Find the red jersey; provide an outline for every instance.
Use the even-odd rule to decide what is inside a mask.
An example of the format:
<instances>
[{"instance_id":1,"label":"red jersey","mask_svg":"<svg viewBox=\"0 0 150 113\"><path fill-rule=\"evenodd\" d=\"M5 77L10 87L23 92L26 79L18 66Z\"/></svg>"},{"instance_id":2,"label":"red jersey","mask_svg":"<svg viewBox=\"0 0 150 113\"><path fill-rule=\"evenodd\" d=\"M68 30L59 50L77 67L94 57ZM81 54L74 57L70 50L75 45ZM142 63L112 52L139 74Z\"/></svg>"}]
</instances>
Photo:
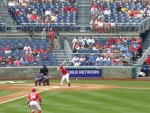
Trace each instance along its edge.
<instances>
[{"instance_id":1,"label":"red jersey","mask_svg":"<svg viewBox=\"0 0 150 113\"><path fill-rule=\"evenodd\" d=\"M69 72L63 67L61 68L61 72L64 76L65 75Z\"/></svg>"},{"instance_id":2,"label":"red jersey","mask_svg":"<svg viewBox=\"0 0 150 113\"><path fill-rule=\"evenodd\" d=\"M40 99L40 95L37 93L33 92L29 94L28 97L29 101L37 101L37 99Z\"/></svg>"}]
</instances>

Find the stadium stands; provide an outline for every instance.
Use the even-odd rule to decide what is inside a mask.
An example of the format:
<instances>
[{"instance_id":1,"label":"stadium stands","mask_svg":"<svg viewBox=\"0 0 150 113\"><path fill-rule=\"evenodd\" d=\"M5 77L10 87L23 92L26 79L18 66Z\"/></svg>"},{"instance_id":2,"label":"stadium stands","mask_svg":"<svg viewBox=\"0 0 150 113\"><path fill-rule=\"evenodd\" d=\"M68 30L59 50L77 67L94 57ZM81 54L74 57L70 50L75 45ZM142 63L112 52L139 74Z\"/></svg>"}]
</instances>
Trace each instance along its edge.
<instances>
[{"instance_id":1,"label":"stadium stands","mask_svg":"<svg viewBox=\"0 0 150 113\"><path fill-rule=\"evenodd\" d=\"M47 40L39 39L30 40L28 39L1 39L0 42L0 66L5 66L3 67L10 66L40 66L44 64L50 66L58 65L57 61L56 60L51 51L49 42L45 41ZM21 60L24 58L24 61Z\"/></svg>"},{"instance_id":2,"label":"stadium stands","mask_svg":"<svg viewBox=\"0 0 150 113\"><path fill-rule=\"evenodd\" d=\"M9 9L11 16L16 20L17 24L28 23L36 23L38 25L38 23L44 23L49 24L53 23L57 25L59 24L62 25L68 24L71 25L75 25L76 23L76 11L77 9L74 3L70 2L58 2L46 3L42 3L34 2L36 3L31 2L27 2L25 1L27 4L27 6L24 6L22 2L22 5L21 3L16 6L11 6ZM45 19L48 18L48 20ZM39 24L40 25L42 24Z\"/></svg>"},{"instance_id":3,"label":"stadium stands","mask_svg":"<svg viewBox=\"0 0 150 113\"><path fill-rule=\"evenodd\" d=\"M114 65L112 66L116 65L125 66L130 65L131 62L134 62L136 57L140 55L141 58L142 54L141 56L143 50L142 45L142 40L139 36L138 38L132 37L130 38L129 36L128 38L124 37L114 37L110 36L110 38L106 37L104 37L92 39L96 41L94 41L90 43L86 43L92 38L87 39L83 36L79 38L75 37L72 42L72 45L75 45L71 48L73 48L73 52L77 54L78 56L79 57L83 55L84 55L85 59L86 57L85 61L89 63L81 63L81 65L91 65L91 64L90 59L93 53L94 57L94 62L96 63L92 64L93 65L103 65L107 66ZM108 59L109 57L109 64L107 61L105 64L104 59ZM99 62L99 57L101 60L100 64ZM98 58L98 62L97 63L96 58ZM76 62L75 60L74 63Z\"/></svg>"},{"instance_id":4,"label":"stadium stands","mask_svg":"<svg viewBox=\"0 0 150 113\"><path fill-rule=\"evenodd\" d=\"M123 2L125 1L120 2L116 1L117 2L108 2L106 1L102 2L98 2L95 0L93 0L93 2L91 6L91 28L101 33L102 32L107 32L114 31L112 28L113 27L116 29L115 32L123 32L121 31L127 32L131 31L133 32L137 32L139 31L139 27L140 23L146 19L146 18L150 16L150 13L149 4L146 4L146 2L142 3L141 2L133 1L127 2L129 1ZM106 30L107 28L107 31Z\"/></svg>"}]
</instances>

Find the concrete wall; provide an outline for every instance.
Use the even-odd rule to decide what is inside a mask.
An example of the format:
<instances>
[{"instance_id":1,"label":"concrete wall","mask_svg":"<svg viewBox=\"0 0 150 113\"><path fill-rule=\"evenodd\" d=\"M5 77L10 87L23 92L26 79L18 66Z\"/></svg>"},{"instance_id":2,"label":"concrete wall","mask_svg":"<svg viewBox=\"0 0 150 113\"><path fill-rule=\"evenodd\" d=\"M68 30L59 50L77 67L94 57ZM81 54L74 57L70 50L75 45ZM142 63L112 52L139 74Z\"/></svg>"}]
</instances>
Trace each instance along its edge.
<instances>
[{"instance_id":1,"label":"concrete wall","mask_svg":"<svg viewBox=\"0 0 150 113\"><path fill-rule=\"evenodd\" d=\"M8 67L3 67L5 68L0 68L0 80L5 79L27 79L32 78L32 79L36 77L39 73L39 69L42 67L24 67L20 68L10 67L12 68ZM133 72L132 67L98 67L94 66L96 67L79 67L82 68L102 68L102 77L105 78L132 78L132 76ZM49 74L50 78L60 78L61 76L59 75L62 75L58 72L56 70L57 67L48 67L49 71ZM76 68L74 67L66 67L69 68Z\"/></svg>"}]
</instances>

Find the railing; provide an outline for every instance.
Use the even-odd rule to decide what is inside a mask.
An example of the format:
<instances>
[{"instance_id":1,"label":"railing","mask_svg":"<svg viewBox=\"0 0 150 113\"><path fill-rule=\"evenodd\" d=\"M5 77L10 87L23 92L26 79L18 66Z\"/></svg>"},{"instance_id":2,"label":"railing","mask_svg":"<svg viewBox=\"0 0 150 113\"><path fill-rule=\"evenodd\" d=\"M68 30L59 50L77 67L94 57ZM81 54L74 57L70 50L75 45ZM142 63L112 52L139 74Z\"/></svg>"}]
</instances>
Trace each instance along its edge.
<instances>
[{"instance_id":1,"label":"railing","mask_svg":"<svg viewBox=\"0 0 150 113\"><path fill-rule=\"evenodd\" d=\"M90 26L91 25L77 25L74 23L60 23L62 24L54 23L50 24L40 23L22 23L21 26L22 27L22 31L26 31L30 29L31 29L36 32L41 31L42 31L43 28L47 28L48 31L51 27L59 31L66 32L66 31L73 32L80 32L81 28L81 27L85 27L85 32L96 32L96 30L92 30ZM144 32L150 28L150 17L149 17L145 19L140 23L116 23L116 26L114 28L110 27L106 28L104 27L100 33L126 33L124 32L128 33L135 32L135 33L139 33L139 34Z\"/></svg>"},{"instance_id":2,"label":"railing","mask_svg":"<svg viewBox=\"0 0 150 113\"><path fill-rule=\"evenodd\" d=\"M69 59L69 62L71 62L72 56L72 51L69 44L67 40L65 40L64 43L64 48L66 52Z\"/></svg>"}]
</instances>

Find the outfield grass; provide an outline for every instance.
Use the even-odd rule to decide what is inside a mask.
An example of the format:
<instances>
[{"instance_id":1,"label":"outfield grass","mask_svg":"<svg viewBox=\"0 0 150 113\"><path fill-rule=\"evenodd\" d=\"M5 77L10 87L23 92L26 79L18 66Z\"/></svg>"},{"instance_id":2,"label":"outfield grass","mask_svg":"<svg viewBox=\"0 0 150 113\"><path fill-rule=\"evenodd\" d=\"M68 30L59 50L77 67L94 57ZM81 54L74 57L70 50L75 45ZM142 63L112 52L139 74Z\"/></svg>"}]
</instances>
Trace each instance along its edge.
<instances>
[{"instance_id":1,"label":"outfield grass","mask_svg":"<svg viewBox=\"0 0 150 113\"><path fill-rule=\"evenodd\" d=\"M72 83L93 84L105 84L122 86L147 87L148 88L147 89L126 89L122 88L112 89L92 91L82 91L52 92L47 91L40 93L43 100L43 103L42 108L43 112L41 113L149 113L150 101L150 97L149 99L150 94L150 90L148 87L150 88L150 83L149 81L114 81L108 80L110 81L96 80L72 80ZM30 113L31 111L29 107L28 109L26 98L22 98L22 99L17 100L3 104L0 105L0 113ZM55 83L59 81L57 80L56 79ZM1 91L0 94L1 96Z\"/></svg>"}]
</instances>

